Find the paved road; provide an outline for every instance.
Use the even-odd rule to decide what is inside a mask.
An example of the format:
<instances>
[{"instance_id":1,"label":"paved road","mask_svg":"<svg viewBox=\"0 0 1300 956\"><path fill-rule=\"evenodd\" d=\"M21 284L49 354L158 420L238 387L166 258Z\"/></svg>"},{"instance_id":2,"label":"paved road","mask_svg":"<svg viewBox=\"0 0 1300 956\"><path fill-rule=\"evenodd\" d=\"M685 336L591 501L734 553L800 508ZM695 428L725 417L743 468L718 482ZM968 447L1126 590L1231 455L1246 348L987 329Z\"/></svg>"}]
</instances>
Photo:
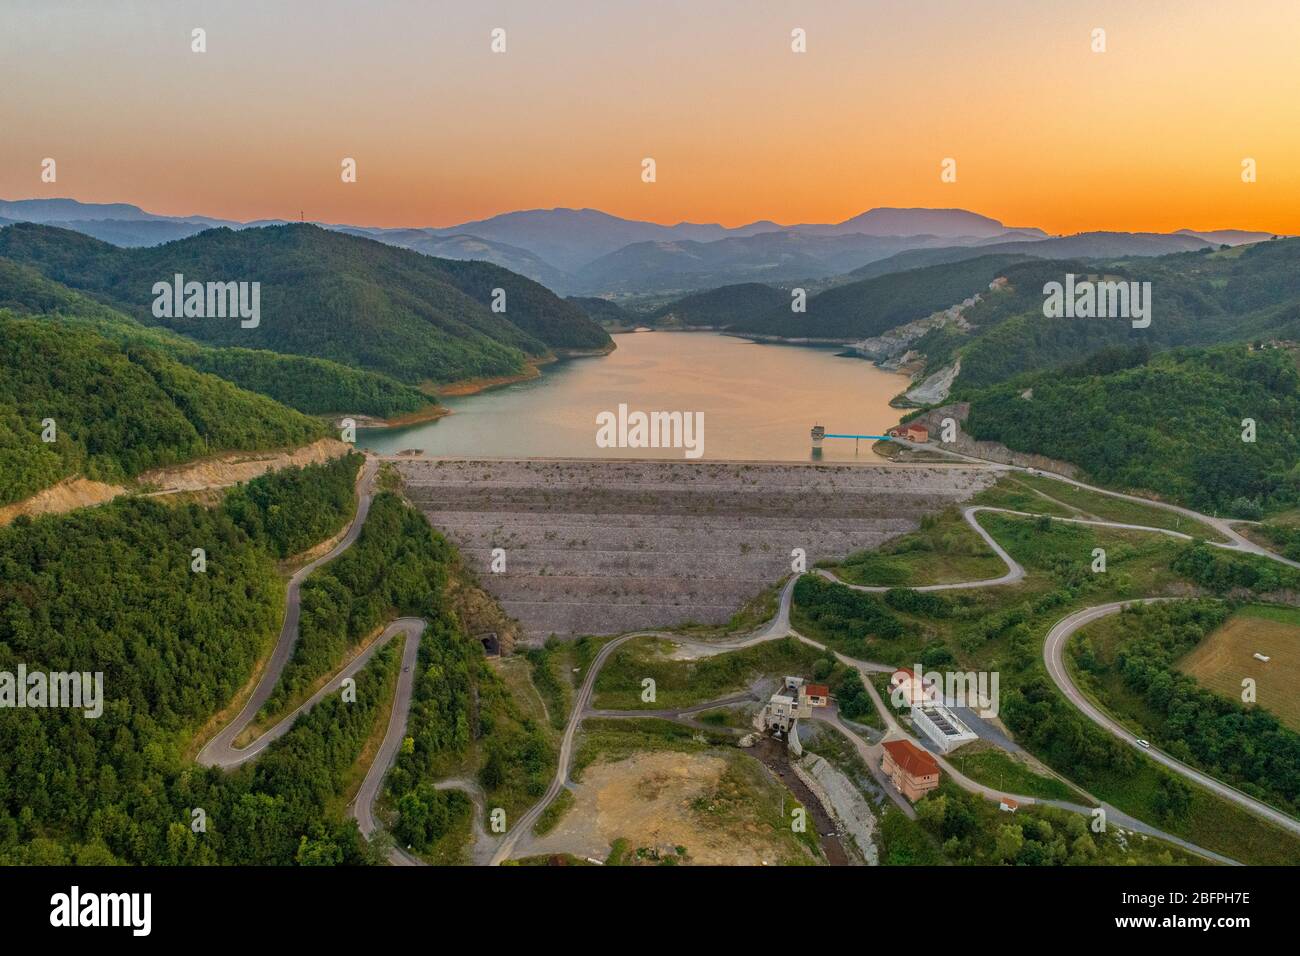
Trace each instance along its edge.
<instances>
[{"instance_id":1,"label":"paved road","mask_svg":"<svg viewBox=\"0 0 1300 956\"><path fill-rule=\"evenodd\" d=\"M347 550L357 539L368 515L373 495L373 481L379 465L377 460L368 458L357 481L357 507L353 520L342 538L329 552L305 565L293 574L287 586L285 618L273 652L250 698L238 714L200 750L196 758L200 765L233 768L251 759L291 727L294 718L319 698L314 698L252 744L243 748L236 748L234 742L253 721L274 690L296 644L300 614L300 588L303 581L314 571Z\"/></svg>"},{"instance_id":2,"label":"paved road","mask_svg":"<svg viewBox=\"0 0 1300 956\"><path fill-rule=\"evenodd\" d=\"M1138 736L1095 706L1074 684L1065 666L1063 658L1064 648L1073 634L1083 627L1101 618L1118 613L1124 608L1157 601L1163 599L1152 598L1118 602L1087 608L1070 615L1058 622L1051 630L1044 645L1044 662L1052 679L1071 702L1092 721L1145 755L1220 796L1295 833L1300 834L1300 821L1184 763L1154 747L1142 748L1136 742Z\"/></svg>"},{"instance_id":3,"label":"paved road","mask_svg":"<svg viewBox=\"0 0 1300 956\"><path fill-rule=\"evenodd\" d=\"M390 625L372 648L379 646L397 633L404 633L406 637L394 700L384 738L349 809L363 835L369 838L380 828L374 816L374 806L380 792L384 778L394 762L404 736L413 688L420 640L427 624L420 618L401 618ZM420 859L395 846L388 854L389 861L395 865L421 865Z\"/></svg>"}]
</instances>

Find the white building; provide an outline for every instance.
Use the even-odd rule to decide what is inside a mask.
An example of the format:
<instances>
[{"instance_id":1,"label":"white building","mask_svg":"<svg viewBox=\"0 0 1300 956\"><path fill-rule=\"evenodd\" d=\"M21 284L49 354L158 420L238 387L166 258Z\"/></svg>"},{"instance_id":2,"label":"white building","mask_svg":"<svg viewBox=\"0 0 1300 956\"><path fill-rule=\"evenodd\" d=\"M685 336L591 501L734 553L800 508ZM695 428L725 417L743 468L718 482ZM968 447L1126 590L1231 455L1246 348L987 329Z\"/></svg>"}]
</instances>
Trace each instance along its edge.
<instances>
[{"instance_id":1,"label":"white building","mask_svg":"<svg viewBox=\"0 0 1300 956\"><path fill-rule=\"evenodd\" d=\"M810 718L814 708L827 706L829 702L829 689L824 685L809 685L800 677L785 677L783 690L772 695L766 705L754 717L754 727L761 732L774 731L788 735L795 722L801 718Z\"/></svg>"},{"instance_id":2,"label":"white building","mask_svg":"<svg viewBox=\"0 0 1300 956\"><path fill-rule=\"evenodd\" d=\"M944 754L970 741L977 739L977 735L972 731L947 708L937 704L929 704L922 706L912 706L911 716L915 726L935 743Z\"/></svg>"}]
</instances>

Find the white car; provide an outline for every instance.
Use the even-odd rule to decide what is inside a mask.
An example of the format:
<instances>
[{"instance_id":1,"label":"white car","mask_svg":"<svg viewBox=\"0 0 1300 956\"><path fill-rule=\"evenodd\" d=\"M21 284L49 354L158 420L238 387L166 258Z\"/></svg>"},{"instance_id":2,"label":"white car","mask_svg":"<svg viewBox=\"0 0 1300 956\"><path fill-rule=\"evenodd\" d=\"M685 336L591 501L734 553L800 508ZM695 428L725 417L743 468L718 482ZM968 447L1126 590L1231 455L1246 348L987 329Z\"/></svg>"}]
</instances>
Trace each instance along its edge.
<instances>
[{"instance_id":1,"label":"white car","mask_svg":"<svg viewBox=\"0 0 1300 956\"><path fill-rule=\"evenodd\" d=\"M1135 739L1135 743L1142 748L1149 749L1151 745L1150 745L1149 741L1139 738Z\"/></svg>"}]
</instances>

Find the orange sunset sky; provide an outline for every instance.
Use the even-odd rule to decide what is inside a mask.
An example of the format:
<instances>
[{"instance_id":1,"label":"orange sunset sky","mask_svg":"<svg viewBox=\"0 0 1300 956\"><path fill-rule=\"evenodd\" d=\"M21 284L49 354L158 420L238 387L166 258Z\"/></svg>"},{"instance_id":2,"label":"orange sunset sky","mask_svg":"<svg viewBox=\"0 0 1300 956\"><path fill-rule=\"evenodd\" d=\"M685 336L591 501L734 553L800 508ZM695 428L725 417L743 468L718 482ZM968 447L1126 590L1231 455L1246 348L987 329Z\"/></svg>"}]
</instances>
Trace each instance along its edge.
<instances>
[{"instance_id":1,"label":"orange sunset sky","mask_svg":"<svg viewBox=\"0 0 1300 956\"><path fill-rule=\"evenodd\" d=\"M0 8L0 198L67 197L135 203L153 212L247 219L279 217L388 226L444 226L522 208L573 206L661 222L836 222L876 205L959 207L1050 232L1236 227L1300 234L1300 1L1217 2L1198 0L939 0L776 2L765 0L473 2L224 2L7 0ZM340 182L341 158L357 159L358 183ZM940 183L940 161L957 159L957 183ZM207 30L207 53L190 52L192 28ZM506 28L507 53L489 50L492 28ZM791 29L806 29L808 52L791 53ZM39 179L44 157L58 161L56 184ZM1256 184L1240 181L1245 156L1259 164ZM658 182L641 182L641 159L657 162ZM1092 53L1090 33L1105 28L1107 52Z\"/></svg>"}]
</instances>

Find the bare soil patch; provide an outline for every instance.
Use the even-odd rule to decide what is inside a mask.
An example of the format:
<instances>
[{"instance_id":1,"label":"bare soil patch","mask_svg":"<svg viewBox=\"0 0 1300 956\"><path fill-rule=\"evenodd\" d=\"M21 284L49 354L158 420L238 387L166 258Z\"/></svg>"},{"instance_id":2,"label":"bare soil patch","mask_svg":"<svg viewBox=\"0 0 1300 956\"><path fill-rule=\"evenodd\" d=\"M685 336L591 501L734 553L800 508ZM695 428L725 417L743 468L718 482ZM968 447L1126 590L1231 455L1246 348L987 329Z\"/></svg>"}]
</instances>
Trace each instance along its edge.
<instances>
[{"instance_id":1,"label":"bare soil patch","mask_svg":"<svg viewBox=\"0 0 1300 956\"><path fill-rule=\"evenodd\" d=\"M5 526L21 515L33 516L43 514L61 513L105 503L127 492L126 488L78 477L74 477L59 482L22 501L0 507L0 526Z\"/></svg>"},{"instance_id":2,"label":"bare soil patch","mask_svg":"<svg viewBox=\"0 0 1300 956\"><path fill-rule=\"evenodd\" d=\"M576 856L604 859L616 839L625 839L632 851L643 848L674 856L684 863L707 865L766 865L815 862L805 846L774 828L767 818L782 801L791 806L788 794L754 760L742 754L645 752L620 761L596 764L584 770L582 782L573 786L574 804L547 836L531 841L528 854L571 853ZM685 847L685 856L679 856L676 847Z\"/></svg>"}]
</instances>

